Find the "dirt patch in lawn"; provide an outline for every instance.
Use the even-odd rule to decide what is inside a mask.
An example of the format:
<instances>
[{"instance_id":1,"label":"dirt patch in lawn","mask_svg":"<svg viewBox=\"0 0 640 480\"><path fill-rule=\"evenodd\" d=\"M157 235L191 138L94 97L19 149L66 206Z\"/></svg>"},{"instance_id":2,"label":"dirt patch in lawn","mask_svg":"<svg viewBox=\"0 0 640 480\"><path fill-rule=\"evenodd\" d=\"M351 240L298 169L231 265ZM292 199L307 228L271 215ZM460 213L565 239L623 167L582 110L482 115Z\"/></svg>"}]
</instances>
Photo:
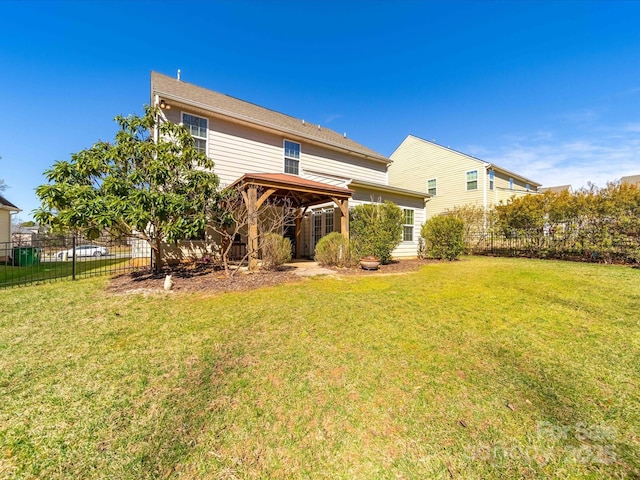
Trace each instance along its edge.
<instances>
[{"instance_id":1,"label":"dirt patch in lawn","mask_svg":"<svg viewBox=\"0 0 640 480\"><path fill-rule=\"evenodd\" d=\"M295 266L285 266L281 271L260 271L253 273L238 272L229 278L224 272L210 265L202 264L185 264L166 269L158 274L136 272L120 275L112 279L106 290L115 293L146 293L163 292L166 274L171 274L173 283L172 291L179 292L207 292L216 293L238 291L244 291L291 282L301 281L303 277ZM381 265L378 271L363 270L359 267L349 268L331 268L336 275L362 275L369 276L373 275L398 274L415 271L429 262L424 260L409 259L394 261L387 265Z\"/></svg>"}]
</instances>

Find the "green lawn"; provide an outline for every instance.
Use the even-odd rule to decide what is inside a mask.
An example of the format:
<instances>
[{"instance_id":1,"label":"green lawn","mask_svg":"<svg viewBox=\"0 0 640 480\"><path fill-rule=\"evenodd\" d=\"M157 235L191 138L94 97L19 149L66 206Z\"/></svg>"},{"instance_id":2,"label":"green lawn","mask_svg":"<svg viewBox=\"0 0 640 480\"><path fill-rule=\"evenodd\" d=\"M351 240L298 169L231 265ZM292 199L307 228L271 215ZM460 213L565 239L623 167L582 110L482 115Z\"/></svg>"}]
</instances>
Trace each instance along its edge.
<instances>
[{"instance_id":1,"label":"green lawn","mask_svg":"<svg viewBox=\"0 0 640 480\"><path fill-rule=\"evenodd\" d=\"M416 478L640 478L640 270L625 267L515 259L467 258L457 262L428 265L416 273L395 276L318 278L251 292L208 296L199 294L115 295L104 292L105 278L0 291L0 478L93 479L173 478L186 479L285 478L377 479Z\"/></svg>"}]
</instances>

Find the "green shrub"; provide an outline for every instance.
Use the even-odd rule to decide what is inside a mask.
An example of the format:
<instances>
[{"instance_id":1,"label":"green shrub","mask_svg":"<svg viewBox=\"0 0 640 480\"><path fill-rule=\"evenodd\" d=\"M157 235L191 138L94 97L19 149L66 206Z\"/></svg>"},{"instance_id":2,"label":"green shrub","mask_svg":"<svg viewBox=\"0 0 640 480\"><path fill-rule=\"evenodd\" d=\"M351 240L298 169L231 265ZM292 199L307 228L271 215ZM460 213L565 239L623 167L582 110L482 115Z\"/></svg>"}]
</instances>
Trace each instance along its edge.
<instances>
[{"instance_id":1,"label":"green shrub","mask_svg":"<svg viewBox=\"0 0 640 480\"><path fill-rule=\"evenodd\" d=\"M261 250L262 254L262 267L267 270L277 270L285 263L290 262L292 257L291 252L292 246L290 240L276 233L267 233L262 240Z\"/></svg>"},{"instance_id":2,"label":"green shrub","mask_svg":"<svg viewBox=\"0 0 640 480\"><path fill-rule=\"evenodd\" d=\"M333 232L321 238L315 248L315 260L323 265L330 266L349 267L355 263L352 257L349 240L344 237L340 232Z\"/></svg>"},{"instance_id":3,"label":"green shrub","mask_svg":"<svg viewBox=\"0 0 640 480\"><path fill-rule=\"evenodd\" d=\"M459 257L464 250L464 221L456 217L446 215L433 217L422 226L421 235L425 240L427 255L431 258L435 258L453 260Z\"/></svg>"},{"instance_id":4,"label":"green shrub","mask_svg":"<svg viewBox=\"0 0 640 480\"><path fill-rule=\"evenodd\" d=\"M357 257L372 256L378 257L383 265L391 261L391 253L402 240L402 226L404 222L403 212L397 205L389 201L383 203L365 204L357 206L350 211L350 232L352 243L352 250Z\"/></svg>"}]
</instances>

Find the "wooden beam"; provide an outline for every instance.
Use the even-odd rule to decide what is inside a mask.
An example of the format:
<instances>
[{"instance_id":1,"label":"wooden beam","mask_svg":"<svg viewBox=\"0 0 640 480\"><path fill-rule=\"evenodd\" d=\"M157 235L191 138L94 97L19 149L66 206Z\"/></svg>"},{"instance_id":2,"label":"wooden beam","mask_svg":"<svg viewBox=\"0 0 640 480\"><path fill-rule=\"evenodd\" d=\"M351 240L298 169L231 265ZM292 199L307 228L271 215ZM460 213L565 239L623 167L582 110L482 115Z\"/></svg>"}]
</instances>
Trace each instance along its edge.
<instances>
[{"instance_id":1,"label":"wooden beam","mask_svg":"<svg viewBox=\"0 0 640 480\"><path fill-rule=\"evenodd\" d=\"M276 192L276 188L270 188L264 192L256 202L256 210L258 210L262 205L272 194Z\"/></svg>"},{"instance_id":2,"label":"wooden beam","mask_svg":"<svg viewBox=\"0 0 640 480\"><path fill-rule=\"evenodd\" d=\"M344 237L348 239L349 237L349 217L348 202L348 198L331 197L332 201L339 207L340 213L340 218L341 232Z\"/></svg>"}]
</instances>

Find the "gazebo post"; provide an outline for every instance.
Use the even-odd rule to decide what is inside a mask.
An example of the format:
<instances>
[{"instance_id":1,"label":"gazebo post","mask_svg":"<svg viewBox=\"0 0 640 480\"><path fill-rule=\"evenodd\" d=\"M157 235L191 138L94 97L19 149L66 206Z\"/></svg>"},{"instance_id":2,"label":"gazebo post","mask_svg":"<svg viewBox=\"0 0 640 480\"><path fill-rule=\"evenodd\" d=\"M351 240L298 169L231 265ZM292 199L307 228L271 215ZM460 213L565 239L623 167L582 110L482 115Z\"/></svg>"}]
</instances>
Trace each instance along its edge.
<instances>
[{"instance_id":1,"label":"gazebo post","mask_svg":"<svg viewBox=\"0 0 640 480\"><path fill-rule=\"evenodd\" d=\"M248 223L248 249L249 271L256 271L258 267L258 229L257 206L257 187L252 185L247 188L246 195L243 191L243 198L247 207Z\"/></svg>"},{"instance_id":2,"label":"gazebo post","mask_svg":"<svg viewBox=\"0 0 640 480\"><path fill-rule=\"evenodd\" d=\"M348 202L348 198L341 198L332 197L332 199L339 208L340 212L340 218L341 232L343 236L347 239L349 239L349 219Z\"/></svg>"},{"instance_id":3,"label":"gazebo post","mask_svg":"<svg viewBox=\"0 0 640 480\"><path fill-rule=\"evenodd\" d=\"M272 194L276 192L276 188L268 188L258 199L258 186L254 185L248 185L246 189L242 191L243 199L247 208L248 226L248 247L249 271L256 271L258 268L258 252L259 248L258 241L258 211L262 205Z\"/></svg>"}]
</instances>

